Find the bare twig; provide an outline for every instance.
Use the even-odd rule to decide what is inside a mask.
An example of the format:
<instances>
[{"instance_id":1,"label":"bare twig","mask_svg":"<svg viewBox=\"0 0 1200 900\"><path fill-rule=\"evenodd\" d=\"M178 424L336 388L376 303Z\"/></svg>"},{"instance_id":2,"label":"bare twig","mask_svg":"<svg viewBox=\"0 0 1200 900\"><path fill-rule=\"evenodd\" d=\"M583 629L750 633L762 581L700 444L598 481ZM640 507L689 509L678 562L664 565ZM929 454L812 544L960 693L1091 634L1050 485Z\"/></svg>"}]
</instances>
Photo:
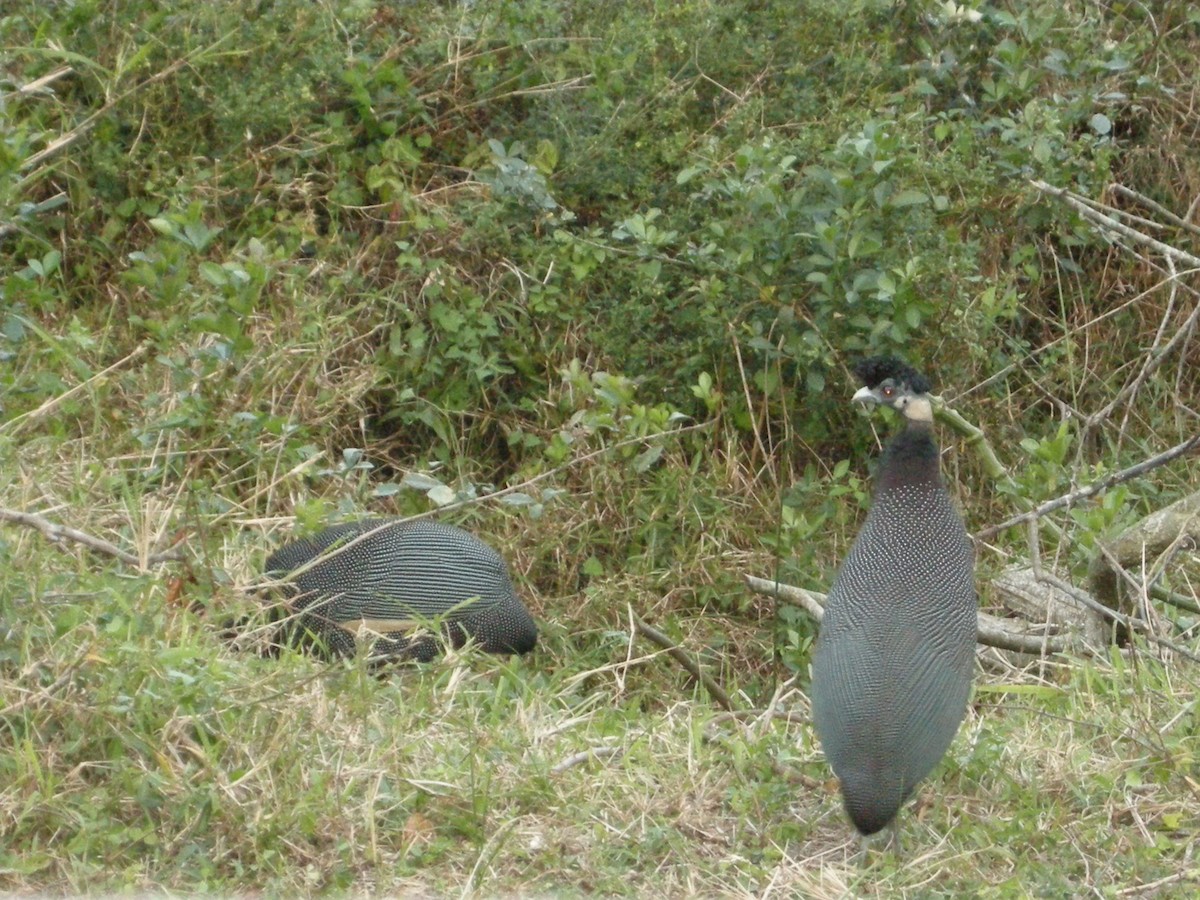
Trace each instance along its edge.
<instances>
[{"instance_id":1,"label":"bare twig","mask_svg":"<svg viewBox=\"0 0 1200 900\"><path fill-rule=\"evenodd\" d=\"M1082 198L1070 191L1055 187L1039 180L1034 180L1030 183L1037 189L1059 198L1098 228L1124 237L1133 242L1150 248L1164 256L1170 256L1194 269L1200 269L1200 258L1141 233L1092 207Z\"/></svg>"},{"instance_id":2,"label":"bare twig","mask_svg":"<svg viewBox=\"0 0 1200 900\"><path fill-rule=\"evenodd\" d=\"M0 521L6 521L41 531L50 541L58 543L65 539L76 542L102 553L116 558L127 565L142 568L143 563L141 559L109 542L73 528L54 523L37 514L27 513L0 507ZM145 561L145 565L152 565L163 562L178 560L182 558L178 551L173 550L149 555Z\"/></svg>"},{"instance_id":3,"label":"bare twig","mask_svg":"<svg viewBox=\"0 0 1200 900\"><path fill-rule=\"evenodd\" d=\"M60 699L55 696L60 689L69 684L85 660L85 657L81 655L65 668L51 684L33 691L15 684L11 686L25 694L20 700L10 703L4 707L5 716L10 716L18 710L37 701L44 701L50 699Z\"/></svg>"},{"instance_id":4,"label":"bare twig","mask_svg":"<svg viewBox=\"0 0 1200 900\"><path fill-rule=\"evenodd\" d=\"M1148 377L1158 369L1169 355L1188 340L1200 316L1200 303L1195 307L1183 324L1165 345L1159 347L1158 344L1165 330L1175 302L1178 283L1173 260L1169 257L1165 260L1172 276L1167 280L1171 283L1171 292L1167 311L1162 318L1152 349L1137 376L1120 390L1115 397L1100 410L1088 417L1085 423L1085 428L1091 428L1109 416L1113 410L1126 403L1136 394ZM1123 421L1121 432L1125 431Z\"/></svg>"},{"instance_id":5,"label":"bare twig","mask_svg":"<svg viewBox=\"0 0 1200 900\"><path fill-rule=\"evenodd\" d=\"M1031 567L1037 579L1069 595L1082 605L1098 613L1106 618L1124 625L1131 631L1143 634L1147 639L1196 662L1200 662L1200 657L1189 650L1153 633L1145 621L1119 612L1099 602L1088 594L1042 568L1040 540L1036 524L1032 519L1028 524L1030 559Z\"/></svg>"},{"instance_id":6,"label":"bare twig","mask_svg":"<svg viewBox=\"0 0 1200 900\"><path fill-rule=\"evenodd\" d=\"M754 406L750 393L749 381L746 376L739 342L733 327L730 323L727 327L732 341L744 396L747 406L747 414L754 416ZM772 460L772 456L764 446L760 428L755 423L751 429L757 449L762 455L763 465L774 486L778 489L778 480Z\"/></svg>"},{"instance_id":7,"label":"bare twig","mask_svg":"<svg viewBox=\"0 0 1200 900\"><path fill-rule=\"evenodd\" d=\"M26 96L37 94L47 93L51 85L55 82L66 76L74 73L74 68L70 66L64 66L22 85L11 92L8 96Z\"/></svg>"},{"instance_id":8,"label":"bare twig","mask_svg":"<svg viewBox=\"0 0 1200 900\"><path fill-rule=\"evenodd\" d=\"M727 693L706 673L700 667L693 657L673 642L664 634L643 621L640 617L634 615L632 618L636 632L661 647L686 670L701 683L718 704L727 711L733 711L735 708Z\"/></svg>"},{"instance_id":9,"label":"bare twig","mask_svg":"<svg viewBox=\"0 0 1200 900\"><path fill-rule=\"evenodd\" d=\"M1135 896L1144 897L1157 895L1159 889L1178 882L1193 883L1200 881L1200 870L1193 868L1187 868L1153 881L1136 884L1116 890L1115 897L1128 897Z\"/></svg>"},{"instance_id":10,"label":"bare twig","mask_svg":"<svg viewBox=\"0 0 1200 900\"><path fill-rule=\"evenodd\" d=\"M1200 490L1149 514L1117 535L1107 538L1097 546L1099 551L1093 558L1089 567L1089 589L1101 602L1113 608L1119 608L1121 604L1120 580L1124 579L1135 591L1142 593L1143 583L1127 572L1125 566L1140 565L1145 570L1146 553L1158 556L1160 560L1155 566L1159 574L1149 573L1149 587L1153 585L1172 555L1187 542L1200 541Z\"/></svg>"},{"instance_id":11,"label":"bare twig","mask_svg":"<svg viewBox=\"0 0 1200 900\"><path fill-rule=\"evenodd\" d=\"M25 425L46 415L65 400L93 384L102 380L106 376L141 356L147 350L147 343L142 343L126 356L62 393L45 401L37 408L17 416L0 426L0 433L7 432L14 434Z\"/></svg>"},{"instance_id":12,"label":"bare twig","mask_svg":"<svg viewBox=\"0 0 1200 900\"><path fill-rule=\"evenodd\" d=\"M526 489L535 484L560 474L564 471L624 447L648 442L658 439L711 428L712 422L703 422L655 435L632 437L572 459L552 469L519 483L497 491L457 501L400 519L390 519L315 557L303 565L289 572L287 580L292 580L300 575L369 539L384 530L414 521L435 517L456 509L485 502Z\"/></svg>"},{"instance_id":13,"label":"bare twig","mask_svg":"<svg viewBox=\"0 0 1200 900\"><path fill-rule=\"evenodd\" d=\"M1042 504L1030 511L1016 515L996 525L983 529L974 536L978 540L988 540L1007 528L1042 517L1048 513L1095 495L1163 465L1183 455L1200 444L1200 434L1196 434L1185 441L1148 459L1106 477L1094 483Z\"/></svg>"},{"instance_id":14,"label":"bare twig","mask_svg":"<svg viewBox=\"0 0 1200 900\"><path fill-rule=\"evenodd\" d=\"M797 605L806 611L811 618L818 623L822 622L824 611L825 595L780 582L756 577L751 575L744 575L744 581L751 590L757 593Z\"/></svg>"},{"instance_id":15,"label":"bare twig","mask_svg":"<svg viewBox=\"0 0 1200 900\"><path fill-rule=\"evenodd\" d=\"M197 49L176 60L160 71L115 96L69 131L52 140L41 150L24 159L19 166L19 171L28 173L12 188L12 194L19 194L45 170L38 168L45 162L83 137L101 118L118 105L147 87L167 79L180 69L190 64L195 58L212 50L237 32L231 31L211 44Z\"/></svg>"},{"instance_id":16,"label":"bare twig","mask_svg":"<svg viewBox=\"0 0 1200 900\"><path fill-rule=\"evenodd\" d=\"M601 746L592 748L570 755L553 766L550 771L554 774L558 774L593 759L604 759L619 755L622 751L617 747L607 747Z\"/></svg>"},{"instance_id":17,"label":"bare twig","mask_svg":"<svg viewBox=\"0 0 1200 900\"><path fill-rule=\"evenodd\" d=\"M1139 204L1176 226L1200 235L1200 226L1187 221L1155 201L1119 183L1111 184L1111 190L1115 193Z\"/></svg>"},{"instance_id":18,"label":"bare twig","mask_svg":"<svg viewBox=\"0 0 1200 900\"><path fill-rule=\"evenodd\" d=\"M748 719L752 720L759 719L776 719L790 723L806 723L811 721L811 716L799 712L773 709L742 709L722 712L713 716L708 724L715 725L720 724L728 720L740 721Z\"/></svg>"},{"instance_id":19,"label":"bare twig","mask_svg":"<svg viewBox=\"0 0 1200 900\"><path fill-rule=\"evenodd\" d=\"M1049 572L1043 571L1035 564L1038 579L1045 582L1070 595L1080 603L1114 621L1124 625L1132 631L1142 634L1146 639L1170 650L1194 662L1200 662L1200 656L1185 647L1154 634L1147 623L1142 619L1121 613L1098 602L1088 594Z\"/></svg>"}]
</instances>

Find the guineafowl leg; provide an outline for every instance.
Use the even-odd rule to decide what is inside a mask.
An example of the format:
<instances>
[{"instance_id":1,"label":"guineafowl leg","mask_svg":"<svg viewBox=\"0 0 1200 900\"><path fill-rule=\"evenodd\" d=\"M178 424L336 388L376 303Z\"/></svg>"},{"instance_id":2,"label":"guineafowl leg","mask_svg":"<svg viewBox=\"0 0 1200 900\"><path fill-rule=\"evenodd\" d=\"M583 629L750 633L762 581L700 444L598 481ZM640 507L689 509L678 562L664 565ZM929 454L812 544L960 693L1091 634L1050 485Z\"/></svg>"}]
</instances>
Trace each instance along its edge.
<instances>
[{"instance_id":1,"label":"guineafowl leg","mask_svg":"<svg viewBox=\"0 0 1200 900\"><path fill-rule=\"evenodd\" d=\"M902 855L903 849L899 823L899 816L896 816L887 827L887 836L880 841L879 835L883 832L878 832L874 834L861 836L860 852L857 857L857 864L862 867L866 866L870 848L873 843L878 843L881 850L887 850L898 856Z\"/></svg>"}]
</instances>

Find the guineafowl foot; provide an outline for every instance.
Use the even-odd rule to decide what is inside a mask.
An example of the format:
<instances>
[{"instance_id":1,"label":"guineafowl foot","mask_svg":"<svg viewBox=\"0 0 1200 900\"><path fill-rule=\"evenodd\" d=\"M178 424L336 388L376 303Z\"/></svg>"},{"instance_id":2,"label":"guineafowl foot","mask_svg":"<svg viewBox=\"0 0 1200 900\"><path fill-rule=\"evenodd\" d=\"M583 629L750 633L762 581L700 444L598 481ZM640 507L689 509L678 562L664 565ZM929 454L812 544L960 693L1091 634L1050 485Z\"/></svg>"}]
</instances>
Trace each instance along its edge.
<instances>
[{"instance_id":1,"label":"guineafowl foot","mask_svg":"<svg viewBox=\"0 0 1200 900\"><path fill-rule=\"evenodd\" d=\"M862 835L860 850L856 861L860 867L866 867L870 849L874 845L878 845L881 850L889 851L897 856L902 856L903 850L899 824L899 818L897 815L887 827L887 836L881 840L879 836L882 832L871 835Z\"/></svg>"}]
</instances>

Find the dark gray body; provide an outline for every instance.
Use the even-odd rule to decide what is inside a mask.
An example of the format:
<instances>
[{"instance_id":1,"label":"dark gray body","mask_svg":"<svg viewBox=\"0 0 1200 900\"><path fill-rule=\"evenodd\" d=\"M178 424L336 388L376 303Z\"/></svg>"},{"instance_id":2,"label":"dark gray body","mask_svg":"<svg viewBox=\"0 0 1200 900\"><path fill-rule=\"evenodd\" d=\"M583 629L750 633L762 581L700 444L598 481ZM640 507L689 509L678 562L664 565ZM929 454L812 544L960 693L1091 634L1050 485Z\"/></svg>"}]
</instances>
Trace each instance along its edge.
<instances>
[{"instance_id":1,"label":"dark gray body","mask_svg":"<svg viewBox=\"0 0 1200 900\"><path fill-rule=\"evenodd\" d=\"M354 637L342 624L368 621L372 630L388 636L376 642L372 653L429 659L437 653L438 641L430 635L414 638L405 636L423 622L440 619L452 644L461 645L470 636L488 653L525 653L532 649L538 636L535 623L515 593L506 564L495 550L462 529L435 522L376 519L335 526L314 536L285 545L269 557L266 564L267 575L278 580L320 556L321 561L290 579L287 591L289 606L301 612L300 624L321 637L332 652L341 656L354 653Z\"/></svg>"},{"instance_id":2,"label":"dark gray body","mask_svg":"<svg viewBox=\"0 0 1200 900\"><path fill-rule=\"evenodd\" d=\"M946 752L964 716L972 681L976 632L976 595L973 578L973 551L961 519L940 480L937 451L927 423L910 423L885 452L870 512L831 588L817 643L813 667L812 698L814 725L830 764L840 779L846 810L861 833L869 835L883 828Z\"/></svg>"}]
</instances>

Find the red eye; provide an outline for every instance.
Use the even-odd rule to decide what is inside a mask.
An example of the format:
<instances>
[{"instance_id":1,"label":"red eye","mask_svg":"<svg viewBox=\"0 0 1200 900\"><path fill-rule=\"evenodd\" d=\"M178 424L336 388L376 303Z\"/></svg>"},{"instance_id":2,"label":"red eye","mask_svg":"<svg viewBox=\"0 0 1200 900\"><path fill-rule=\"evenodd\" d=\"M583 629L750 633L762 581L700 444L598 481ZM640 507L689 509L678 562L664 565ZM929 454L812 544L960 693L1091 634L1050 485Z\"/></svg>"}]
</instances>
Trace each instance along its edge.
<instances>
[{"instance_id":1,"label":"red eye","mask_svg":"<svg viewBox=\"0 0 1200 900\"><path fill-rule=\"evenodd\" d=\"M891 397L894 393L894 388L890 386L882 388L882 392L885 397Z\"/></svg>"}]
</instances>

